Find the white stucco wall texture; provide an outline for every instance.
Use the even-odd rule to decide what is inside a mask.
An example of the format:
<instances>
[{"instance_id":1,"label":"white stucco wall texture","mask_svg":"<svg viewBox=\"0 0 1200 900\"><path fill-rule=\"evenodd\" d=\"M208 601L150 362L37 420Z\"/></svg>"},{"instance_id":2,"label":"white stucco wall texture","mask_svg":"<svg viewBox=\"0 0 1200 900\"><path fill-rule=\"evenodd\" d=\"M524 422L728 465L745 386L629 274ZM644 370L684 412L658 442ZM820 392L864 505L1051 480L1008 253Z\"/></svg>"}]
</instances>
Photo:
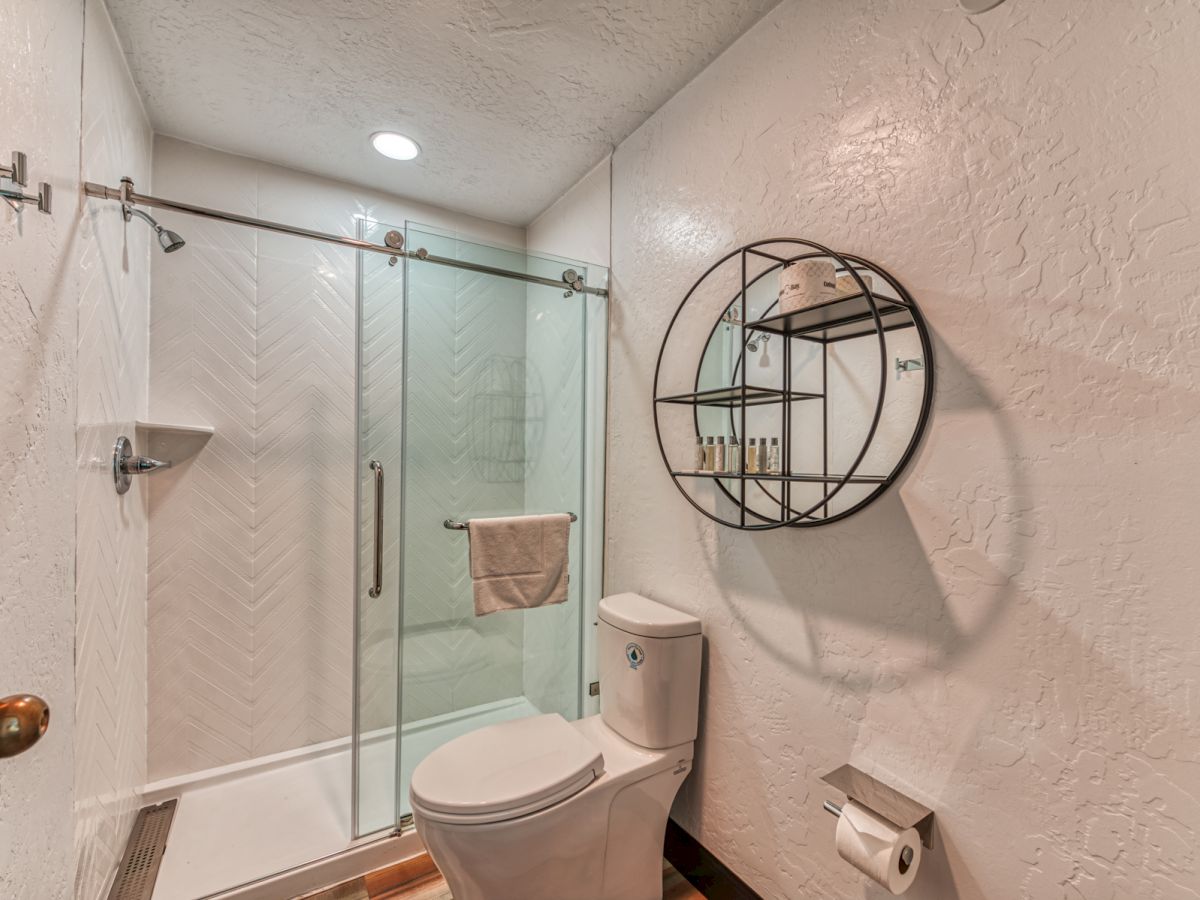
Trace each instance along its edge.
<instances>
[{"instance_id":1,"label":"white stucco wall texture","mask_svg":"<svg viewBox=\"0 0 1200 900\"><path fill-rule=\"evenodd\" d=\"M819 776L850 761L935 809L938 839L909 895L920 900L1035 898L1178 900L1200 896L1200 589L1194 546L1200 523L1193 470L1200 433L1200 227L1197 177L1200 7L1191 2L1107 3L1013 0L978 18L943 0L786 0L617 148L613 169L613 277L606 592L634 590L701 616L706 634L704 694L697 763L673 814L766 898L886 897L837 856L823 799L841 799ZM777 235L803 236L878 261L910 288L935 333L938 390L930 432L898 486L861 514L826 528L747 534L717 526L690 509L663 469L655 443L650 394L656 352L676 303L711 262L740 243Z\"/></svg>"},{"instance_id":2,"label":"white stucco wall texture","mask_svg":"<svg viewBox=\"0 0 1200 900\"><path fill-rule=\"evenodd\" d=\"M46 216L28 205L20 213L0 204L0 486L0 613L5 651L0 657L0 695L31 692L45 698L51 709L51 726L36 747L3 762L0 771L0 896L55 899L69 896L72 870L74 573L76 354L79 233L78 200L80 109L80 50L83 32L83 2L56 0L35 4L1 0L0 21L4 22L4 90L0 92L0 121L4 121L3 157L7 165L12 150L27 152L31 188L43 180L52 184L54 215Z\"/></svg>"}]
</instances>

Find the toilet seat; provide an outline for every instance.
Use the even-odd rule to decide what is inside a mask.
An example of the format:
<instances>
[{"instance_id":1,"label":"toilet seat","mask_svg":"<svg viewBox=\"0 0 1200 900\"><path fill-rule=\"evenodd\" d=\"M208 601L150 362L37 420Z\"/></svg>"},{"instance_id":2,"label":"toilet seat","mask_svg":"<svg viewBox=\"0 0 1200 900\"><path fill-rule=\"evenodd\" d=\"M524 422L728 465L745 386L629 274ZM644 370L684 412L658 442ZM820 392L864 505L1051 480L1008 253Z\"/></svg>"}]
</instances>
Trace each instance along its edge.
<instances>
[{"instance_id":1,"label":"toilet seat","mask_svg":"<svg viewBox=\"0 0 1200 900\"><path fill-rule=\"evenodd\" d=\"M412 803L426 819L448 823L483 824L504 821L537 812L575 795L604 773L604 758L599 748L557 714L548 714L487 726L452 740L431 753L414 769L410 791Z\"/></svg>"}]
</instances>

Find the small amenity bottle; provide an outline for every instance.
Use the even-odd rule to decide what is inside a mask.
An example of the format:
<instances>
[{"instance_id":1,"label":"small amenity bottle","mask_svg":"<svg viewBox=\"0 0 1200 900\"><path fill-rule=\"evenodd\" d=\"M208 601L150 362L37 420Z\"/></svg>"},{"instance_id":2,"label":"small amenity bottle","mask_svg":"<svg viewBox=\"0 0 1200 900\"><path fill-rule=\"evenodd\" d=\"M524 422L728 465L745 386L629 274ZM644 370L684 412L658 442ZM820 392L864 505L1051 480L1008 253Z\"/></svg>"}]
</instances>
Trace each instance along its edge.
<instances>
[{"instance_id":1,"label":"small amenity bottle","mask_svg":"<svg viewBox=\"0 0 1200 900\"><path fill-rule=\"evenodd\" d=\"M781 466L779 440L776 436L770 439L770 445L767 454L767 473L775 475L781 474Z\"/></svg>"},{"instance_id":2,"label":"small amenity bottle","mask_svg":"<svg viewBox=\"0 0 1200 900\"><path fill-rule=\"evenodd\" d=\"M727 471L732 474L741 474L741 448L736 436L732 436L727 451Z\"/></svg>"},{"instance_id":3,"label":"small amenity bottle","mask_svg":"<svg viewBox=\"0 0 1200 900\"><path fill-rule=\"evenodd\" d=\"M705 451L704 438L697 435L694 456L693 466L696 471L703 471L705 467Z\"/></svg>"},{"instance_id":4,"label":"small amenity bottle","mask_svg":"<svg viewBox=\"0 0 1200 900\"><path fill-rule=\"evenodd\" d=\"M748 474L758 474L758 454L757 439L750 438L745 453L745 472Z\"/></svg>"},{"instance_id":5,"label":"small amenity bottle","mask_svg":"<svg viewBox=\"0 0 1200 900\"><path fill-rule=\"evenodd\" d=\"M724 436L717 436L714 454L713 467L714 472L726 472L726 449Z\"/></svg>"},{"instance_id":6,"label":"small amenity bottle","mask_svg":"<svg viewBox=\"0 0 1200 900\"><path fill-rule=\"evenodd\" d=\"M711 435L706 440L704 448L704 457L703 464L701 468L705 471L714 471L715 450L714 439Z\"/></svg>"}]
</instances>

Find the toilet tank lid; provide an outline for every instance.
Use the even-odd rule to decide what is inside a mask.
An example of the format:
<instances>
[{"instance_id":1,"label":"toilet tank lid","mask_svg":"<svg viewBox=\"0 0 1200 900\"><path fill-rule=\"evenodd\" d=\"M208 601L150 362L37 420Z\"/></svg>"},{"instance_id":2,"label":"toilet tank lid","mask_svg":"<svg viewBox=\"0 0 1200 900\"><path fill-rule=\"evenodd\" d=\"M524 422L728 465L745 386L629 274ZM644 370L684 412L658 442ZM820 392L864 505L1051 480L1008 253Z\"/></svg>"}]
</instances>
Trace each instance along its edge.
<instances>
[{"instance_id":1,"label":"toilet tank lid","mask_svg":"<svg viewBox=\"0 0 1200 900\"><path fill-rule=\"evenodd\" d=\"M696 618L635 593L622 593L603 598L599 605L599 618L608 624L630 634L646 637L666 638L701 634L701 622Z\"/></svg>"}]
</instances>

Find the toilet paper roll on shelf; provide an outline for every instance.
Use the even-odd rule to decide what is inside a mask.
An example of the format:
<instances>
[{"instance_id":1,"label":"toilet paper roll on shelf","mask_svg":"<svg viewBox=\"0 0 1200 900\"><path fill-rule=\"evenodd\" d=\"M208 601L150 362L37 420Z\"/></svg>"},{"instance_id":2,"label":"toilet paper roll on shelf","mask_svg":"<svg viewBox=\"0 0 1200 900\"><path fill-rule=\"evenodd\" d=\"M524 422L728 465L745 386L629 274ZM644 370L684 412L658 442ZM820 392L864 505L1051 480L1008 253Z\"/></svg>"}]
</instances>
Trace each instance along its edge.
<instances>
[{"instance_id":1,"label":"toilet paper roll on shelf","mask_svg":"<svg viewBox=\"0 0 1200 900\"><path fill-rule=\"evenodd\" d=\"M846 860L894 894L900 894L907 890L915 879L920 864L922 848L933 849L933 812L918 802L850 765L845 765L822 777L824 781L845 793L848 800L841 806L826 800L823 808L839 817L835 840L838 853Z\"/></svg>"},{"instance_id":2,"label":"toilet paper roll on shelf","mask_svg":"<svg viewBox=\"0 0 1200 900\"><path fill-rule=\"evenodd\" d=\"M841 808L826 801L825 808L839 816L835 837L835 846L840 856L861 872L886 888L895 896L906 892L915 879L921 859L920 837L914 828L901 829L888 820L853 800L848 800Z\"/></svg>"}]
</instances>

